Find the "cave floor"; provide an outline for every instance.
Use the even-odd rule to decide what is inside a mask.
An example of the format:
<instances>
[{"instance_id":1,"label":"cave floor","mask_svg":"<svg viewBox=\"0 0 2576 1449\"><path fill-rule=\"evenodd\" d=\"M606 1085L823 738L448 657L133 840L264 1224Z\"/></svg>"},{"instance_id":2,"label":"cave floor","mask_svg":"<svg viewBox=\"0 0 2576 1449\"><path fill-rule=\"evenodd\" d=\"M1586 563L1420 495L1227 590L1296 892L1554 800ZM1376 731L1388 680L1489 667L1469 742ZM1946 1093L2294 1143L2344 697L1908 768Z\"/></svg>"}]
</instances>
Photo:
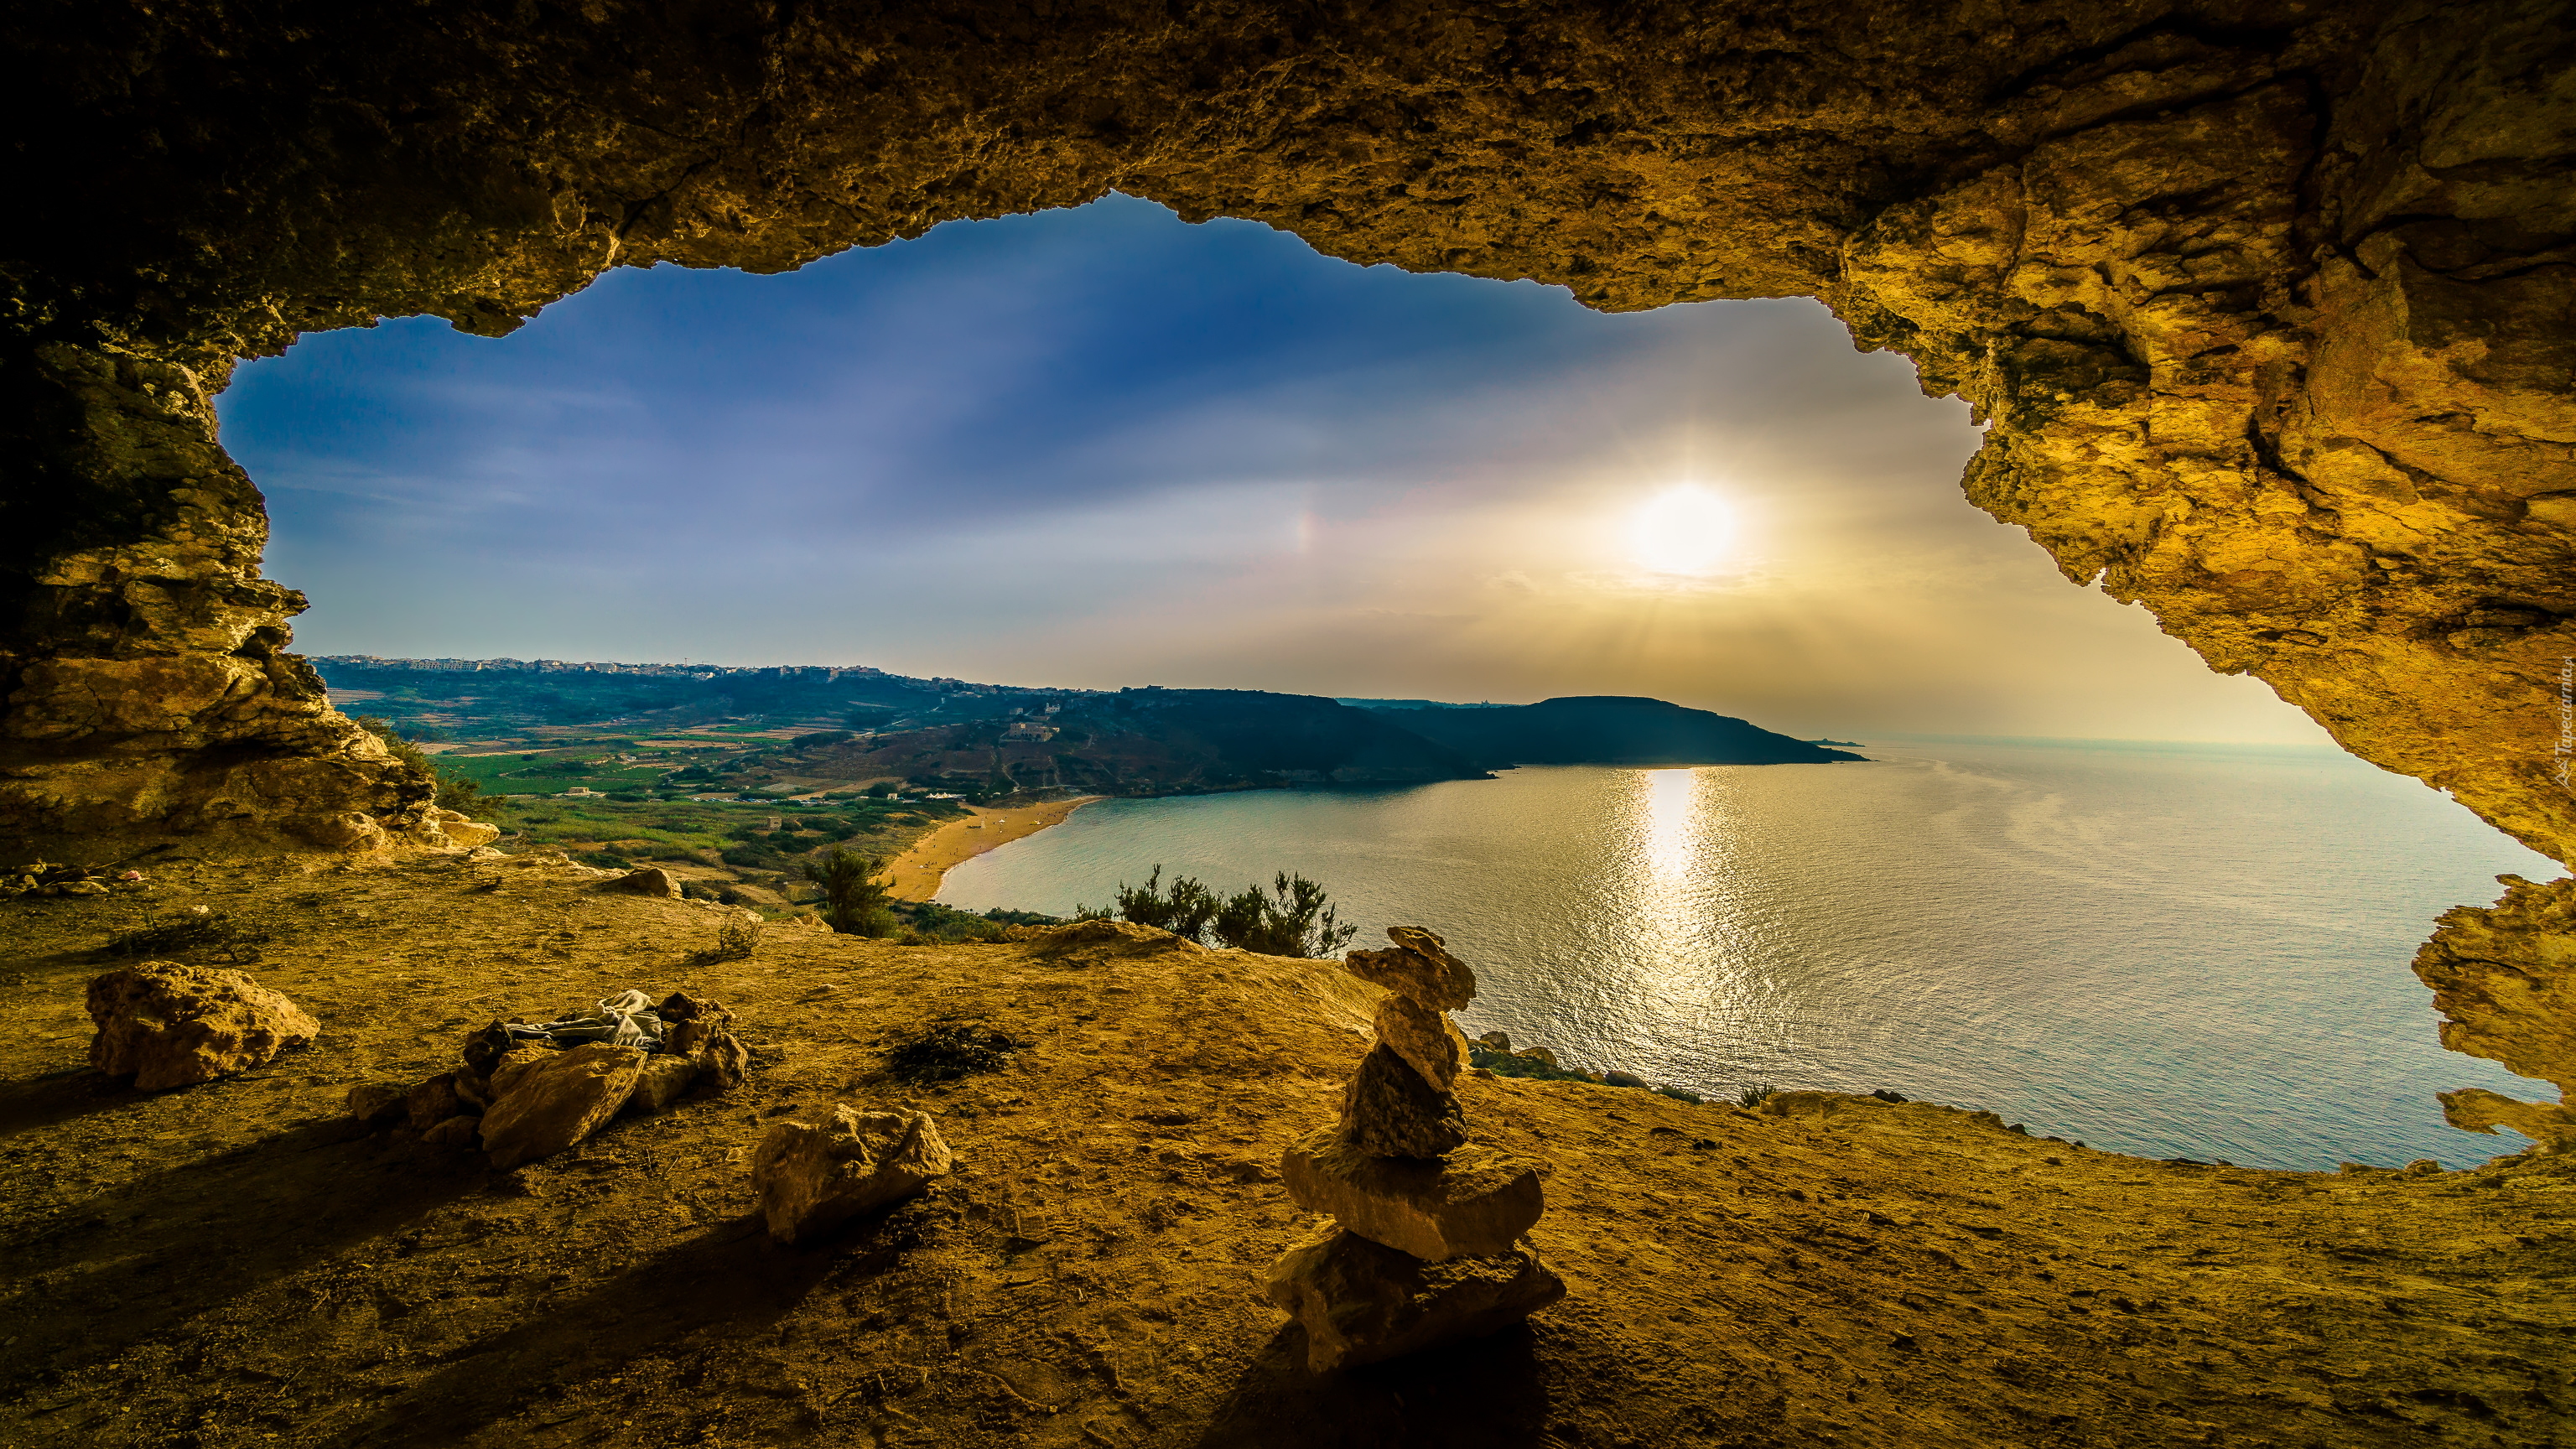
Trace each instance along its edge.
<instances>
[{"instance_id":1,"label":"cave floor","mask_svg":"<svg viewBox=\"0 0 2576 1449\"><path fill-rule=\"evenodd\" d=\"M249 970L322 1020L320 1040L240 1079L143 1097L86 1073L82 991L111 935L141 922L144 898L0 902L0 974L19 1015L0 1057L0 1443L35 1445L1460 1445L1493 1446L2565 1444L2576 1438L2576 1173L2528 1155L2453 1174L2315 1174L2164 1164L2024 1137L1965 1110L1802 1094L1782 1117L1604 1087L1469 1078L1461 1094L1481 1138L1553 1159L1536 1250L1569 1281L1568 1299L1501 1336L1321 1379L1302 1372L1302 1334L1257 1295L1262 1268L1310 1226L1276 1183L1280 1147L1331 1116L1376 992L1328 967L1221 952L981 945L907 948L773 927L752 960L697 965L722 909L601 893L595 874L556 856L481 864L444 852L380 861L158 865L152 907L205 904L266 925L275 938ZM756 1071L735 1094L615 1124L581 1147L508 1174L343 1117L350 1086L444 1071L466 1030L632 987L713 996L739 1012ZM767 1119L837 1100L913 1103L936 1114L959 1168L927 1193L808 1249L775 1247L758 1229L744 1161ZM1035 1043L1001 1072L926 1091L884 1080L876 1043L931 1018L975 1016Z\"/></svg>"}]
</instances>

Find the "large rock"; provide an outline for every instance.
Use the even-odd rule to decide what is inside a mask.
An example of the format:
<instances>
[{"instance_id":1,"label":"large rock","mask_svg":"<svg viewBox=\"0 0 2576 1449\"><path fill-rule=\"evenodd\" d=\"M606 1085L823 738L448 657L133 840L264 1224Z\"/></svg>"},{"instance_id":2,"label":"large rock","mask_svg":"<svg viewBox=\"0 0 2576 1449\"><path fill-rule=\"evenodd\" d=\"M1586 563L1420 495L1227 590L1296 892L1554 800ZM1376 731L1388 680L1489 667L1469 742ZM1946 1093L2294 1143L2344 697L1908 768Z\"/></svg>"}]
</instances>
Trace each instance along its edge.
<instances>
[{"instance_id":1,"label":"large rock","mask_svg":"<svg viewBox=\"0 0 2576 1449\"><path fill-rule=\"evenodd\" d=\"M1341 1129L1360 1150L1386 1157L1435 1158L1464 1146L1469 1136L1454 1094L1434 1088L1385 1043L1372 1049L1346 1088Z\"/></svg>"},{"instance_id":2,"label":"large rock","mask_svg":"<svg viewBox=\"0 0 2576 1449\"><path fill-rule=\"evenodd\" d=\"M839 1103L819 1121L784 1120L772 1126L755 1151L751 1175L771 1235L784 1243L811 1238L861 1213L909 1195L952 1168L953 1157L926 1114L910 1111L865 1111Z\"/></svg>"},{"instance_id":3,"label":"large rock","mask_svg":"<svg viewBox=\"0 0 2576 1449\"><path fill-rule=\"evenodd\" d=\"M1380 1004L1373 1021L1381 1045L1393 1051L1435 1090L1450 1091L1466 1059L1466 1041L1445 1013L1402 995L1391 994Z\"/></svg>"},{"instance_id":4,"label":"large rock","mask_svg":"<svg viewBox=\"0 0 2576 1449\"><path fill-rule=\"evenodd\" d=\"M1296 1317L1306 1331L1308 1366L1317 1373L1388 1359L1450 1342L1489 1335L1564 1297L1564 1283L1525 1249L1427 1262L1346 1231L1328 1228L1288 1251L1273 1267L1265 1287L1266 1297Z\"/></svg>"},{"instance_id":5,"label":"large rock","mask_svg":"<svg viewBox=\"0 0 2576 1449\"><path fill-rule=\"evenodd\" d=\"M645 1053L608 1043L590 1043L531 1061L523 1068L513 1062L492 1079L496 1098L482 1118L481 1140L495 1167L508 1168L548 1156L581 1141L625 1105L645 1064Z\"/></svg>"},{"instance_id":6,"label":"large rock","mask_svg":"<svg viewBox=\"0 0 2576 1449\"><path fill-rule=\"evenodd\" d=\"M108 1076L133 1076L136 1089L152 1091L212 1080L266 1063L287 1048L307 1044L320 1034L319 1024L284 995L258 985L242 973L155 960L105 973L90 982L85 1003L97 1030L90 1049L91 1065Z\"/></svg>"},{"instance_id":7,"label":"large rock","mask_svg":"<svg viewBox=\"0 0 2576 1449\"><path fill-rule=\"evenodd\" d=\"M1296 1143L1282 1156L1281 1173L1290 1196L1304 1210L1332 1215L1345 1227L1380 1244L1432 1261L1504 1253L1541 1217L1545 1201L1536 1162L1482 1146L1463 1148L1442 1161L1376 1157L1354 1146L1335 1129L1323 1129Z\"/></svg>"},{"instance_id":8,"label":"large rock","mask_svg":"<svg viewBox=\"0 0 2576 1449\"><path fill-rule=\"evenodd\" d=\"M428 823L444 838L450 847L473 849L488 846L503 833L498 826L476 821L462 813L439 807L432 807L426 813Z\"/></svg>"},{"instance_id":9,"label":"large rock","mask_svg":"<svg viewBox=\"0 0 2576 1449\"><path fill-rule=\"evenodd\" d=\"M680 882L668 871L658 867L643 867L635 870L608 883L605 888L659 898L678 899L681 895Z\"/></svg>"},{"instance_id":10,"label":"large rock","mask_svg":"<svg viewBox=\"0 0 2576 1449\"><path fill-rule=\"evenodd\" d=\"M1442 937L1420 927L1397 926L1388 928L1391 948L1349 952L1344 961L1345 969L1365 980L1438 1011L1464 1008L1476 994L1476 983L1471 969L1446 951Z\"/></svg>"}]
</instances>

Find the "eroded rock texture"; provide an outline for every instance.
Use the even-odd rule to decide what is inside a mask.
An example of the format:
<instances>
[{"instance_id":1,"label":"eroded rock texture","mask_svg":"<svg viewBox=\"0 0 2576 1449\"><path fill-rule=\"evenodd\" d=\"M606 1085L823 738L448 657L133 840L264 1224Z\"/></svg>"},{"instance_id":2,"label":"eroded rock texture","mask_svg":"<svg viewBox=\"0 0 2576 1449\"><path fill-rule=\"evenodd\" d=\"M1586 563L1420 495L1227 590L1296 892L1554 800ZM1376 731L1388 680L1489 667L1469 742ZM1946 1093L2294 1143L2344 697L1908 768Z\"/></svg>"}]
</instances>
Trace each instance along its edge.
<instances>
[{"instance_id":1,"label":"eroded rock texture","mask_svg":"<svg viewBox=\"0 0 2576 1449\"><path fill-rule=\"evenodd\" d=\"M2576 801L2551 772L2560 661L2576 649L2568 539L2576 516L2576 201L2569 21L2543 0L2472 3L1495 5L654 6L55 4L18 5L0 25L21 106L64 122L17 152L21 225L4 240L7 512L0 514L0 833L52 837L221 831L348 846L429 834L425 786L331 713L284 645L295 597L258 579L259 498L217 446L204 400L236 358L279 350L300 332L422 312L495 336L615 263L774 269L958 219L1082 202L1117 187L1202 216L1259 218L1348 259L1562 283L1603 309L1722 297L1820 295L1867 346L1899 348L1993 425L1968 495L2228 670L2259 674L2364 757L2443 787L2520 839L2567 860Z\"/></svg>"}]
</instances>

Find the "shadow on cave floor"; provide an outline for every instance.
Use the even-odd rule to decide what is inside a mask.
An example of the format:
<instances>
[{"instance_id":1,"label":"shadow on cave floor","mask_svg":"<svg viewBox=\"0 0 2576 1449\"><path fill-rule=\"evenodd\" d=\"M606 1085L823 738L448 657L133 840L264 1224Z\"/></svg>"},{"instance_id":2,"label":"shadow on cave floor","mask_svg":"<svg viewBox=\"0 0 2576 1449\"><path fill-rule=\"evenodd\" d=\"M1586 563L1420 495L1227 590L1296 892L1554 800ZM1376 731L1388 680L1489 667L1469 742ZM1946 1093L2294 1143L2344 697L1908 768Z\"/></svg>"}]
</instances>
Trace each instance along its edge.
<instances>
[{"instance_id":1,"label":"shadow on cave floor","mask_svg":"<svg viewBox=\"0 0 2576 1449\"><path fill-rule=\"evenodd\" d=\"M0 1245L15 1292L0 1313L0 1337L12 1344L1 1387L115 1358L130 1346L176 1330L204 1313L343 1249L395 1233L471 1189L473 1174L432 1175L352 1137L353 1123L328 1119L260 1140L248 1147L165 1169L20 1223ZM104 1105L130 1100L132 1093L116 1093Z\"/></svg>"},{"instance_id":2,"label":"shadow on cave floor","mask_svg":"<svg viewBox=\"0 0 2576 1449\"><path fill-rule=\"evenodd\" d=\"M0 1082L0 1140L25 1132L56 1125L129 1104L138 1098L126 1081L79 1067L75 1067Z\"/></svg>"},{"instance_id":3,"label":"shadow on cave floor","mask_svg":"<svg viewBox=\"0 0 2576 1449\"><path fill-rule=\"evenodd\" d=\"M609 1374L648 1353L707 1330L733 1330L736 1336L777 1325L827 1279L843 1285L897 1267L910 1244L910 1229L880 1213L822 1243L787 1249L770 1241L758 1216L729 1219L634 1264L542 1318L496 1337L476 1340L444 1356L447 1364L377 1409L364 1422L317 1441L342 1449L458 1444L519 1411L548 1389Z\"/></svg>"},{"instance_id":4,"label":"shadow on cave floor","mask_svg":"<svg viewBox=\"0 0 2576 1449\"><path fill-rule=\"evenodd\" d=\"M1239 1377L1199 1442L1201 1449L1326 1449L1331 1446L1404 1446L1408 1449L1536 1449L1550 1442L1546 1428L1550 1407L1546 1375L1528 1325L1515 1326L1498 1334L1380 1364L1319 1376L1305 1369L1305 1330L1293 1323L1279 1329Z\"/></svg>"}]
</instances>

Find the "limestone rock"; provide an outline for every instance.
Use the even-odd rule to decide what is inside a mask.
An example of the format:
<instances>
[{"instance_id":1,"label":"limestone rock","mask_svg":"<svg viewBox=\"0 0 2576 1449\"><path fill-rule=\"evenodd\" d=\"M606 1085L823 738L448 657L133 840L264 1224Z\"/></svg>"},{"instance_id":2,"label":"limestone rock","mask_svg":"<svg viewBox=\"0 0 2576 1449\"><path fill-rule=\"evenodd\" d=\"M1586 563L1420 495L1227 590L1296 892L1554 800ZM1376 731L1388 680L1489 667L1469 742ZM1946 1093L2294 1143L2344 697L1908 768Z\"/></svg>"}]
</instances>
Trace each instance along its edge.
<instances>
[{"instance_id":1,"label":"limestone rock","mask_svg":"<svg viewBox=\"0 0 2576 1449\"><path fill-rule=\"evenodd\" d=\"M486 847L499 838L502 832L498 826L474 820L460 812L433 806L426 814L429 822L451 847L460 847L470 850Z\"/></svg>"},{"instance_id":2,"label":"limestone rock","mask_svg":"<svg viewBox=\"0 0 2576 1449\"><path fill-rule=\"evenodd\" d=\"M1360 1150L1384 1156L1432 1159L1464 1145L1468 1139L1464 1119L1454 1096L1427 1083L1387 1043L1371 1049L1345 1090L1341 1128Z\"/></svg>"},{"instance_id":3,"label":"limestone rock","mask_svg":"<svg viewBox=\"0 0 2576 1449\"><path fill-rule=\"evenodd\" d=\"M407 1095L408 1119L414 1130L425 1132L431 1127L463 1113L466 1109L454 1087L455 1072L434 1075L413 1087Z\"/></svg>"},{"instance_id":4,"label":"limestone rock","mask_svg":"<svg viewBox=\"0 0 2576 1449\"><path fill-rule=\"evenodd\" d=\"M207 1081L262 1065L287 1048L307 1044L320 1033L319 1024L284 995L258 985L242 973L156 960L109 972L90 981L85 1004L97 1030L89 1052L91 1066L110 1076L133 1075L136 1089L152 1091Z\"/></svg>"},{"instance_id":5,"label":"limestone rock","mask_svg":"<svg viewBox=\"0 0 2576 1449\"><path fill-rule=\"evenodd\" d=\"M784 1120L773 1125L755 1150L751 1176L771 1235L783 1243L809 1239L861 1213L908 1195L951 1169L954 1158L927 1115L911 1111L866 1111L838 1103L819 1121Z\"/></svg>"},{"instance_id":6,"label":"limestone rock","mask_svg":"<svg viewBox=\"0 0 2576 1449\"><path fill-rule=\"evenodd\" d=\"M374 1126L389 1123L405 1115L410 1089L395 1083L364 1083L350 1089L344 1099L345 1110L351 1118Z\"/></svg>"},{"instance_id":7,"label":"limestone rock","mask_svg":"<svg viewBox=\"0 0 2576 1449\"><path fill-rule=\"evenodd\" d=\"M1526 1248L1427 1262L1342 1230L1327 1228L1290 1250L1272 1268L1265 1287L1266 1297L1296 1317L1306 1331L1308 1367L1318 1373L1385 1360L1450 1342L1490 1335L1563 1298L1565 1285Z\"/></svg>"},{"instance_id":8,"label":"limestone rock","mask_svg":"<svg viewBox=\"0 0 2576 1449\"><path fill-rule=\"evenodd\" d=\"M462 1050L462 1060L468 1069L488 1077L508 1054L520 1048L521 1043L509 1033L504 1023L495 1021L469 1036Z\"/></svg>"},{"instance_id":9,"label":"limestone rock","mask_svg":"<svg viewBox=\"0 0 2576 1449\"><path fill-rule=\"evenodd\" d=\"M434 1125L420 1134L423 1145L452 1150L471 1148L476 1141L480 1122L472 1115L457 1115Z\"/></svg>"},{"instance_id":10,"label":"limestone rock","mask_svg":"<svg viewBox=\"0 0 2576 1449\"><path fill-rule=\"evenodd\" d=\"M1331 1215L1347 1228L1378 1243L1432 1261L1505 1252L1538 1221L1545 1207L1537 1163L1484 1146L1466 1147L1439 1161L1371 1156L1328 1127L1296 1143L1282 1156L1281 1173L1290 1197L1304 1210Z\"/></svg>"},{"instance_id":11,"label":"limestone rock","mask_svg":"<svg viewBox=\"0 0 2576 1449\"><path fill-rule=\"evenodd\" d=\"M482 1119L481 1138L496 1167L509 1168L553 1154L582 1140L624 1106L643 1067L646 1055L632 1048L592 1042L503 1070L513 1076Z\"/></svg>"},{"instance_id":12,"label":"limestone rock","mask_svg":"<svg viewBox=\"0 0 2576 1449\"><path fill-rule=\"evenodd\" d=\"M720 1093L729 1091L740 1084L749 1069L750 1053L748 1046L730 1032L718 1031L699 1042L688 1055L697 1072L696 1085L705 1093Z\"/></svg>"},{"instance_id":13,"label":"limestone rock","mask_svg":"<svg viewBox=\"0 0 2576 1449\"><path fill-rule=\"evenodd\" d=\"M2576 1149L2576 1114L2563 1105L2522 1101L2483 1089L2463 1089L2438 1094L2448 1123L2459 1130L2491 1134L2500 1126L2524 1135L2552 1152Z\"/></svg>"},{"instance_id":14,"label":"limestone rock","mask_svg":"<svg viewBox=\"0 0 2576 1449\"><path fill-rule=\"evenodd\" d=\"M670 872L659 867L642 867L608 883L606 888L658 898L678 899L681 893L679 881Z\"/></svg>"},{"instance_id":15,"label":"limestone rock","mask_svg":"<svg viewBox=\"0 0 2576 1449\"><path fill-rule=\"evenodd\" d=\"M1404 995L1390 995L1380 1004L1373 1022L1381 1045L1395 1052L1428 1084L1438 1091L1451 1091L1466 1058L1466 1041L1445 1013L1426 1006Z\"/></svg>"},{"instance_id":16,"label":"limestone rock","mask_svg":"<svg viewBox=\"0 0 2576 1449\"><path fill-rule=\"evenodd\" d=\"M1419 927L1398 926L1388 928L1387 934L1394 944L1387 949L1354 951L1345 957L1344 967L1354 975L1436 1010L1453 1010L1465 1007L1477 992L1472 970L1447 952L1440 936Z\"/></svg>"},{"instance_id":17,"label":"limestone rock","mask_svg":"<svg viewBox=\"0 0 2576 1449\"><path fill-rule=\"evenodd\" d=\"M627 1102L627 1109L642 1114L657 1113L668 1109L689 1087L699 1074L698 1066L689 1059L662 1052L647 1058Z\"/></svg>"}]
</instances>

